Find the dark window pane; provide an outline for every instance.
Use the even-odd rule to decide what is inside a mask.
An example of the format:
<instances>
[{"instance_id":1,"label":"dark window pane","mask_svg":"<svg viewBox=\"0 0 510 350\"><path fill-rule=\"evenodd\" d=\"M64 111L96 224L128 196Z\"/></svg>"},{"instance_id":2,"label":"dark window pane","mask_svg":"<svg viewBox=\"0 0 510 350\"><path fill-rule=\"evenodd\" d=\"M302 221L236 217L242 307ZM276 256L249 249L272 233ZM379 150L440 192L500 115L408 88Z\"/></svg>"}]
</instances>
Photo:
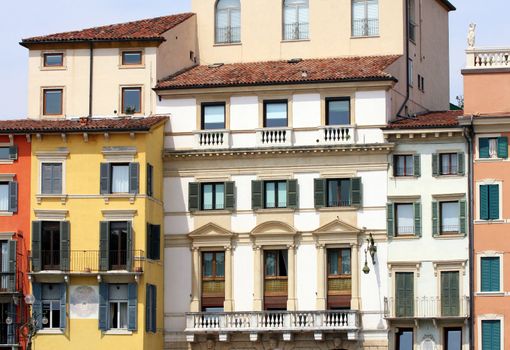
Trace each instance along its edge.
<instances>
[{"instance_id":1,"label":"dark window pane","mask_svg":"<svg viewBox=\"0 0 510 350\"><path fill-rule=\"evenodd\" d=\"M264 127L285 127L288 125L287 118L287 102L266 102L265 104Z\"/></svg>"},{"instance_id":2,"label":"dark window pane","mask_svg":"<svg viewBox=\"0 0 510 350\"><path fill-rule=\"evenodd\" d=\"M327 125L350 125L350 104L349 100L331 100L327 102Z\"/></svg>"},{"instance_id":3,"label":"dark window pane","mask_svg":"<svg viewBox=\"0 0 510 350\"><path fill-rule=\"evenodd\" d=\"M350 206L350 179L341 179L339 180L328 180L328 207Z\"/></svg>"},{"instance_id":4,"label":"dark window pane","mask_svg":"<svg viewBox=\"0 0 510 350\"><path fill-rule=\"evenodd\" d=\"M61 53L57 54L45 54L44 57L44 66L47 67L54 67L63 66L63 54L59 54Z\"/></svg>"},{"instance_id":5,"label":"dark window pane","mask_svg":"<svg viewBox=\"0 0 510 350\"><path fill-rule=\"evenodd\" d=\"M139 51L134 51L132 52L123 52L122 57L122 64L125 65L138 65L142 64L142 53Z\"/></svg>"},{"instance_id":6,"label":"dark window pane","mask_svg":"<svg viewBox=\"0 0 510 350\"><path fill-rule=\"evenodd\" d=\"M123 96L122 101L123 113L126 114L141 113L141 88L124 88L122 91Z\"/></svg>"},{"instance_id":7,"label":"dark window pane","mask_svg":"<svg viewBox=\"0 0 510 350\"><path fill-rule=\"evenodd\" d=\"M225 105L221 104L222 105L204 105L203 108L202 122L202 126L204 130L220 129L225 129Z\"/></svg>"},{"instance_id":8,"label":"dark window pane","mask_svg":"<svg viewBox=\"0 0 510 350\"><path fill-rule=\"evenodd\" d=\"M214 257L213 253L204 253L203 256L203 276L206 277L212 277L213 275L213 257Z\"/></svg>"},{"instance_id":9,"label":"dark window pane","mask_svg":"<svg viewBox=\"0 0 510 350\"><path fill-rule=\"evenodd\" d=\"M396 336L397 336L397 350L413 350L413 331L404 329L404 330L399 331Z\"/></svg>"},{"instance_id":10,"label":"dark window pane","mask_svg":"<svg viewBox=\"0 0 510 350\"><path fill-rule=\"evenodd\" d=\"M44 115L62 115L62 89L57 89L55 90L44 90L44 99L43 104L44 109L43 111Z\"/></svg>"},{"instance_id":11,"label":"dark window pane","mask_svg":"<svg viewBox=\"0 0 510 350\"><path fill-rule=\"evenodd\" d=\"M449 328L445 329L445 346L446 344L445 350L461 350L462 348L462 331L460 328L456 328L448 329Z\"/></svg>"},{"instance_id":12,"label":"dark window pane","mask_svg":"<svg viewBox=\"0 0 510 350\"><path fill-rule=\"evenodd\" d=\"M275 252L266 252L265 267L265 272L266 276L276 276L276 260L277 256Z\"/></svg>"},{"instance_id":13,"label":"dark window pane","mask_svg":"<svg viewBox=\"0 0 510 350\"><path fill-rule=\"evenodd\" d=\"M342 274L350 274L351 272L351 256L350 249L343 249L341 250L342 262Z\"/></svg>"},{"instance_id":14,"label":"dark window pane","mask_svg":"<svg viewBox=\"0 0 510 350\"><path fill-rule=\"evenodd\" d=\"M216 276L219 277L224 277L225 273L224 271L225 265L225 257L223 252L222 252L214 254L216 255Z\"/></svg>"},{"instance_id":15,"label":"dark window pane","mask_svg":"<svg viewBox=\"0 0 510 350\"><path fill-rule=\"evenodd\" d=\"M337 249L329 249L328 252L328 274L331 275L338 275L339 270L338 267L339 250Z\"/></svg>"},{"instance_id":16,"label":"dark window pane","mask_svg":"<svg viewBox=\"0 0 510 350\"><path fill-rule=\"evenodd\" d=\"M6 159L10 159L10 154L9 147L0 147L0 159L4 160Z\"/></svg>"}]
</instances>

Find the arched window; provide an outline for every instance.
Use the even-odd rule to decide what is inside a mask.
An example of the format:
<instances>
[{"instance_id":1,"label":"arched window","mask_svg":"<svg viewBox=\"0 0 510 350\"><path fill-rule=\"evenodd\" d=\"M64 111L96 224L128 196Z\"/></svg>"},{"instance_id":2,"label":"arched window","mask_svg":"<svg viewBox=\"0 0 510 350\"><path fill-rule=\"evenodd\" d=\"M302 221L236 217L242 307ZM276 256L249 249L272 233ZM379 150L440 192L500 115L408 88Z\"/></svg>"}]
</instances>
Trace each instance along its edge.
<instances>
[{"instance_id":1,"label":"arched window","mask_svg":"<svg viewBox=\"0 0 510 350\"><path fill-rule=\"evenodd\" d=\"M216 4L216 15L215 42L218 43L239 43L240 41L241 26L240 7L240 0L218 0Z\"/></svg>"},{"instance_id":2,"label":"arched window","mask_svg":"<svg viewBox=\"0 0 510 350\"><path fill-rule=\"evenodd\" d=\"M308 39L309 35L309 0L284 0L283 7L283 40L299 40Z\"/></svg>"},{"instance_id":3,"label":"arched window","mask_svg":"<svg viewBox=\"0 0 510 350\"><path fill-rule=\"evenodd\" d=\"M375 36L379 34L379 13L378 0L352 0L352 36L356 37L367 36Z\"/></svg>"}]
</instances>

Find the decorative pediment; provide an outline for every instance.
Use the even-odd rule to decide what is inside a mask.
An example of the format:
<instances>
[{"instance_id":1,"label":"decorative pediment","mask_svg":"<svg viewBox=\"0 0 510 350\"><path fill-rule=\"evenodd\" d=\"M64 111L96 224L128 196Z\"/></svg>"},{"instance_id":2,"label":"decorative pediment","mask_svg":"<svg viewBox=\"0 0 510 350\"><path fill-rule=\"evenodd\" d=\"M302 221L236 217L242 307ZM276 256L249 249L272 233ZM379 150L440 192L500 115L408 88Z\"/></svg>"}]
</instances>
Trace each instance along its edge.
<instances>
[{"instance_id":1,"label":"decorative pediment","mask_svg":"<svg viewBox=\"0 0 510 350\"><path fill-rule=\"evenodd\" d=\"M359 234L360 234L364 231L338 219L336 219L331 222L324 225L313 232L313 233L316 238L318 243L323 244L350 243L357 243L357 239Z\"/></svg>"},{"instance_id":2,"label":"decorative pediment","mask_svg":"<svg viewBox=\"0 0 510 350\"><path fill-rule=\"evenodd\" d=\"M270 221L259 224L251 231L251 236L272 235L294 235L298 232L293 227L283 222L277 221Z\"/></svg>"},{"instance_id":3,"label":"decorative pediment","mask_svg":"<svg viewBox=\"0 0 510 350\"><path fill-rule=\"evenodd\" d=\"M231 246L231 241L234 235L232 232L216 224L212 223L207 223L209 224L204 225L188 234L188 236L192 241L192 245L195 247L199 247L206 246L210 247L219 246Z\"/></svg>"}]
</instances>

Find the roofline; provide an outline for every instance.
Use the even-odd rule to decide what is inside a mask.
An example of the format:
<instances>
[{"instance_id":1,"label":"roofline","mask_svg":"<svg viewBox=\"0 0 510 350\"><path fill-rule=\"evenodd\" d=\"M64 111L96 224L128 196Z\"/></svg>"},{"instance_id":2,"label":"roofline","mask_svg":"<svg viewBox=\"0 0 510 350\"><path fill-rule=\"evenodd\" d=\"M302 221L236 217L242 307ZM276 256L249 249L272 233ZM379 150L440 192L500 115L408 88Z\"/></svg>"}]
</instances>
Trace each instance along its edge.
<instances>
[{"instance_id":1,"label":"roofline","mask_svg":"<svg viewBox=\"0 0 510 350\"><path fill-rule=\"evenodd\" d=\"M447 131L451 130L452 131L459 131L463 129L463 126L459 124L459 125L454 126L450 125L438 126L430 126L410 127L394 128L388 127L382 128L384 134L394 134L407 131L411 132L414 130L420 130L420 132L425 132L426 130L430 130L430 132L434 132L434 130L441 129L444 133L445 129Z\"/></svg>"},{"instance_id":2,"label":"roofline","mask_svg":"<svg viewBox=\"0 0 510 350\"><path fill-rule=\"evenodd\" d=\"M437 0L440 1L448 10L449 11L454 11L458 10L456 8L450 1L446 0Z\"/></svg>"},{"instance_id":3,"label":"roofline","mask_svg":"<svg viewBox=\"0 0 510 350\"><path fill-rule=\"evenodd\" d=\"M155 37L151 38L134 38L100 39L68 39L60 40L62 39L52 40L23 40L18 44L26 48L29 48L29 46L39 44L65 44L90 43L116 42L134 42L132 41L141 42L157 42L161 43L167 40L163 37Z\"/></svg>"}]
</instances>

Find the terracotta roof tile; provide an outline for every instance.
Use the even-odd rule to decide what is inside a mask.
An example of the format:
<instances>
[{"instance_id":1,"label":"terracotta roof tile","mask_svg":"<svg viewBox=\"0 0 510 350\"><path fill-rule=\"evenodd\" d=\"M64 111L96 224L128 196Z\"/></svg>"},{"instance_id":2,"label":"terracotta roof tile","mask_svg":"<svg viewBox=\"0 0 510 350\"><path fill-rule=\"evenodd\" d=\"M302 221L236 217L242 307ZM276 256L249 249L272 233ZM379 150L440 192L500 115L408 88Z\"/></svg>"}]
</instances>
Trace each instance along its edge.
<instances>
[{"instance_id":1,"label":"terracotta roof tile","mask_svg":"<svg viewBox=\"0 0 510 350\"><path fill-rule=\"evenodd\" d=\"M87 118L73 119L51 120L17 119L19 120L0 120L0 134L33 133L51 133L94 132L109 132L148 131L153 127L167 119L167 116L153 116L144 118L105 118L101 119Z\"/></svg>"},{"instance_id":2,"label":"terracotta roof tile","mask_svg":"<svg viewBox=\"0 0 510 350\"><path fill-rule=\"evenodd\" d=\"M177 89L234 86L244 86L325 82L355 81L364 80L397 80L384 70L397 60L400 56L392 56L378 56L312 59L302 60L295 63L288 61L257 62L251 63L239 63L207 66L201 65L177 74L159 82L156 89Z\"/></svg>"},{"instance_id":3,"label":"terracotta roof tile","mask_svg":"<svg viewBox=\"0 0 510 350\"><path fill-rule=\"evenodd\" d=\"M392 122L388 124L387 129L411 129L432 128L436 128L459 127L459 119L463 114L463 110L456 110L454 111L445 111L431 112L407 119L402 118Z\"/></svg>"},{"instance_id":4,"label":"terracotta roof tile","mask_svg":"<svg viewBox=\"0 0 510 350\"><path fill-rule=\"evenodd\" d=\"M174 15L160 17L135 21L92 28L76 31L66 32L28 38L22 40L21 44L25 45L37 43L68 42L100 41L104 40L108 41L123 40L163 40L162 34L188 19L194 15L193 13L183 13Z\"/></svg>"}]
</instances>

